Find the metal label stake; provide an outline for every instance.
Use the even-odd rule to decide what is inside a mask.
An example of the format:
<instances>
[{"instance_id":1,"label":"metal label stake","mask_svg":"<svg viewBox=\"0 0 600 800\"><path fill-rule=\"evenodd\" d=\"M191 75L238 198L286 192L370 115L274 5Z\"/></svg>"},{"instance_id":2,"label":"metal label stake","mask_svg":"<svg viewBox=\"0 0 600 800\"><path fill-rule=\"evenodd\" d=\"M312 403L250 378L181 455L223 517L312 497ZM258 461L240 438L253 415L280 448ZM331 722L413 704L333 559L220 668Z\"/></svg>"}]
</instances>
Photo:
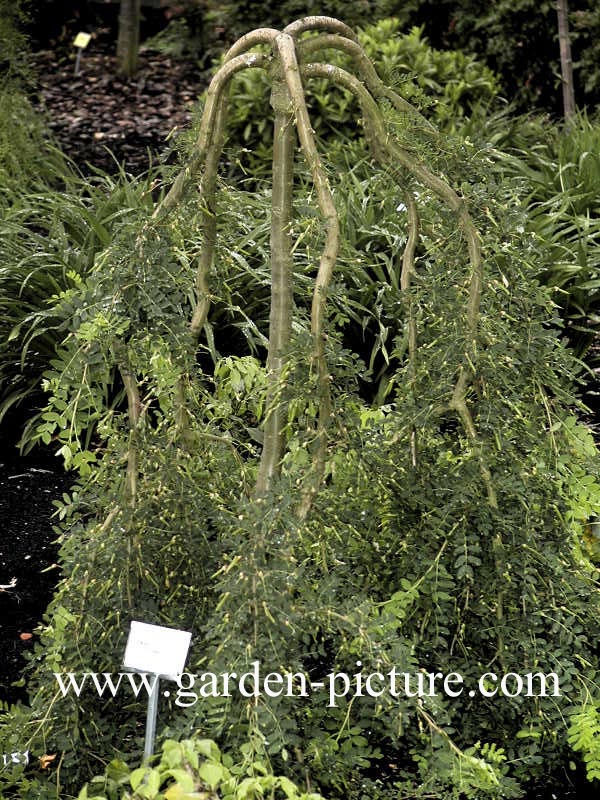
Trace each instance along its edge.
<instances>
[{"instance_id":1,"label":"metal label stake","mask_svg":"<svg viewBox=\"0 0 600 800\"><path fill-rule=\"evenodd\" d=\"M151 691L148 697L148 703L145 736L143 761L144 765L148 763L152 756L154 751L154 744L156 729L156 724L158 708L158 703L160 679L160 675L152 674L153 681Z\"/></svg>"},{"instance_id":2,"label":"metal label stake","mask_svg":"<svg viewBox=\"0 0 600 800\"><path fill-rule=\"evenodd\" d=\"M81 58L83 50L87 47L91 38L91 34L80 32L75 38L73 43L77 50L74 72L76 76L80 74L80 66Z\"/></svg>"},{"instance_id":3,"label":"metal label stake","mask_svg":"<svg viewBox=\"0 0 600 800\"><path fill-rule=\"evenodd\" d=\"M192 634L186 631L132 621L123 660L123 668L136 672L149 674L153 680L148 696L148 702L143 761L145 765L153 755L158 706L160 679L177 680L184 670Z\"/></svg>"}]
</instances>

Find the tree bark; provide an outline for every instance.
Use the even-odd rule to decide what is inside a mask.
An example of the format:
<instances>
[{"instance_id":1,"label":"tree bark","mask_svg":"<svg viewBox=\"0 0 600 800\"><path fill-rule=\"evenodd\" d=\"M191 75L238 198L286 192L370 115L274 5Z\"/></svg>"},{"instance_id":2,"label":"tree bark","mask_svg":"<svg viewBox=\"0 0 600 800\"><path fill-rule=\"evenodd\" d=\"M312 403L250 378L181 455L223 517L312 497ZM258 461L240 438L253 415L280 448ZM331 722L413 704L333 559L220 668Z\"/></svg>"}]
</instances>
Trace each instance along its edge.
<instances>
[{"instance_id":1,"label":"tree bark","mask_svg":"<svg viewBox=\"0 0 600 800\"><path fill-rule=\"evenodd\" d=\"M564 117L567 122L575 115L575 103L571 46L568 23L568 5L567 0L557 0L557 9L560 53Z\"/></svg>"},{"instance_id":2,"label":"tree bark","mask_svg":"<svg viewBox=\"0 0 600 800\"><path fill-rule=\"evenodd\" d=\"M120 4L118 37L117 46L117 73L130 77L136 72L138 61L139 36L141 9L141 0L121 0Z\"/></svg>"}]
</instances>

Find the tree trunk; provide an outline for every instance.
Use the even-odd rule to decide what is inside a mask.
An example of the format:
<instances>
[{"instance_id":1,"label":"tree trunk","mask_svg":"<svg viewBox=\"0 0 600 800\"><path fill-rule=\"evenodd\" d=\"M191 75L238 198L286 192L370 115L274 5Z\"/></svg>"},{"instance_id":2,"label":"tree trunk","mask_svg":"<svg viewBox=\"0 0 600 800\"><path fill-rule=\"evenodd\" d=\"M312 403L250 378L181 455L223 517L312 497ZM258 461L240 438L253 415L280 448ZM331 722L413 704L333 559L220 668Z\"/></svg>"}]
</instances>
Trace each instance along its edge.
<instances>
[{"instance_id":1,"label":"tree trunk","mask_svg":"<svg viewBox=\"0 0 600 800\"><path fill-rule=\"evenodd\" d=\"M290 344L293 297L293 256L291 232L295 137L293 105L286 85L281 74L272 89L271 104L275 113L274 122L271 236L271 299L268 355L267 360L269 389L264 428L264 441L256 487L256 494L261 495L268 491L274 478L280 474L280 464L285 448L285 428L287 421L287 408L281 397L283 374Z\"/></svg>"},{"instance_id":2,"label":"tree trunk","mask_svg":"<svg viewBox=\"0 0 600 800\"><path fill-rule=\"evenodd\" d=\"M567 0L557 0L557 8L560 54L561 66L561 78L562 82L564 117L567 122L574 116L576 110L574 93L573 72L573 67L568 22L568 7Z\"/></svg>"},{"instance_id":3,"label":"tree trunk","mask_svg":"<svg viewBox=\"0 0 600 800\"><path fill-rule=\"evenodd\" d=\"M129 77L133 75L137 69L139 38L141 0L121 0L120 5L117 50L117 69L118 73Z\"/></svg>"}]
</instances>

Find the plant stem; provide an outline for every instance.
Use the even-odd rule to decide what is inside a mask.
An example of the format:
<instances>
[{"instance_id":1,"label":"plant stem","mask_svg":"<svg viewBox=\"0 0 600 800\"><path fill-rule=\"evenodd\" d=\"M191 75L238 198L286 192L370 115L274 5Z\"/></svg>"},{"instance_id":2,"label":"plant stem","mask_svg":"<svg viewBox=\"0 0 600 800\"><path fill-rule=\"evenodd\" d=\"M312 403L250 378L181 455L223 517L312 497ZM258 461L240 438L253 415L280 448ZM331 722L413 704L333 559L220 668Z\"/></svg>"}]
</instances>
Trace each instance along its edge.
<instances>
[{"instance_id":1,"label":"plant stem","mask_svg":"<svg viewBox=\"0 0 600 800\"><path fill-rule=\"evenodd\" d=\"M414 313L414 306L410 292L410 286L411 276L415 274L415 252L419 234L419 219L417 207L412 192L406 192L405 197L408 219L408 234L407 243L403 254L400 285L408 322L408 342L409 376L413 398L416 388L416 370L417 336L416 320ZM411 433L411 454L413 467L417 467L417 442L416 429L413 425Z\"/></svg>"},{"instance_id":2,"label":"plant stem","mask_svg":"<svg viewBox=\"0 0 600 800\"><path fill-rule=\"evenodd\" d=\"M134 508L136 501L138 468L137 428L139 423L141 404L137 381L128 364L120 364L119 371L125 388L128 406L129 432L129 442L127 454L127 465L125 485L125 496L130 506Z\"/></svg>"},{"instance_id":3,"label":"plant stem","mask_svg":"<svg viewBox=\"0 0 600 800\"><path fill-rule=\"evenodd\" d=\"M282 383L291 334L291 327L293 296L293 263L291 231L295 137L291 97L282 75L275 79L272 87L271 102L274 112L271 228L271 296L268 359L268 393L263 446L256 487L256 494L267 493L273 478L279 475L285 443L284 431L287 419L287 405L281 401Z\"/></svg>"},{"instance_id":4,"label":"plant stem","mask_svg":"<svg viewBox=\"0 0 600 800\"><path fill-rule=\"evenodd\" d=\"M327 428L332 412L330 380L325 351L325 323L327 294L337 257L340 239L339 222L330 187L318 153L307 108L293 41L290 36L284 33L277 38L276 43L295 112L300 145L310 169L317 194L319 207L325 223L326 239L320 259L311 308L311 330L314 346L312 361L317 373L319 408L316 448L313 460L313 475L299 510L300 517L305 517L324 475L327 445ZM308 18L305 22L322 18Z\"/></svg>"}]
</instances>

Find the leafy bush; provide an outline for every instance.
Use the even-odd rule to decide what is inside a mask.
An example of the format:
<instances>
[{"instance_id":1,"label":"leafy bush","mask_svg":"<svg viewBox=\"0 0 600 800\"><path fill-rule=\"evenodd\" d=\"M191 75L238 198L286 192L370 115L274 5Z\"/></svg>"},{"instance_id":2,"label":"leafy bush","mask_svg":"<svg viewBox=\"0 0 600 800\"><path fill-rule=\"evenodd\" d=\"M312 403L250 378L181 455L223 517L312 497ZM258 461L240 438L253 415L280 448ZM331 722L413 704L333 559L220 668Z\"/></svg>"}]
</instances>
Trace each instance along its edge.
<instances>
[{"instance_id":1,"label":"leafy bush","mask_svg":"<svg viewBox=\"0 0 600 800\"><path fill-rule=\"evenodd\" d=\"M0 421L12 407L23 405L36 406L41 396L41 376L56 355L56 349L66 335L73 309L64 304L58 309L56 299L64 293L74 292L91 269L97 254L110 243L113 227L139 206L149 211L153 202L150 189L152 175L136 180L122 173L115 178L104 176L86 179L78 177L59 152L47 145L36 152L48 153L54 161L52 181L47 176L40 179L36 187L29 175L18 177L18 187L6 195L7 205L0 213L0 358ZM27 449L30 445L27 435L22 443ZM11 164L11 176L17 177Z\"/></svg>"},{"instance_id":2,"label":"leafy bush","mask_svg":"<svg viewBox=\"0 0 600 800\"><path fill-rule=\"evenodd\" d=\"M284 182L276 172L273 191L252 192L217 181L214 150L201 180L202 197L183 191L201 160L197 149L150 221L138 206L81 282L54 299L57 314L69 319L67 336L46 378L49 397L37 430L42 440L55 438L64 457L81 472L79 487L59 505L62 579L28 666L31 707L11 709L0 727L0 746L56 755L59 767L47 778L16 768L3 779L5 798L67 794L126 749L131 760L141 757L140 705L87 694L62 696L51 673L114 671L131 619L193 630L190 671L248 672L254 664L318 682L331 672L457 672L473 687L482 673L556 672L563 696L491 698L466 692L455 698L355 694L329 706L318 691L307 697L207 696L183 709L165 698L160 714L161 739L207 737L299 785L336 798L517 798L531 781L552 781L570 756L568 736L592 763L594 741L579 739L581 708L590 697L597 703L599 575L585 554L583 511L600 511L597 455L589 436L572 416L578 364L561 343L557 307L533 274L538 245L526 232L514 182L497 171L489 154L425 131L418 113L386 109L386 121L398 136L389 140L376 112L365 104L366 135L382 168L346 147L347 168L329 167L335 189L328 217L314 211L314 186L301 169L295 178L292 222L282 221L276 194ZM338 269L326 292L321 255L335 216L343 233ZM293 276L277 273L281 234L289 230ZM289 339L274 348L272 335L286 324L277 291L289 290ZM302 142L320 193L328 175ZM266 233L273 225L273 278L266 265ZM274 469L264 481L264 457L281 445ZM309 130L296 93L299 129ZM127 409L110 401L116 391L126 396ZM384 143L393 142L396 161L385 158ZM91 419L97 428L92 442L84 438ZM207 122L203 141L219 140Z\"/></svg>"}]
</instances>

